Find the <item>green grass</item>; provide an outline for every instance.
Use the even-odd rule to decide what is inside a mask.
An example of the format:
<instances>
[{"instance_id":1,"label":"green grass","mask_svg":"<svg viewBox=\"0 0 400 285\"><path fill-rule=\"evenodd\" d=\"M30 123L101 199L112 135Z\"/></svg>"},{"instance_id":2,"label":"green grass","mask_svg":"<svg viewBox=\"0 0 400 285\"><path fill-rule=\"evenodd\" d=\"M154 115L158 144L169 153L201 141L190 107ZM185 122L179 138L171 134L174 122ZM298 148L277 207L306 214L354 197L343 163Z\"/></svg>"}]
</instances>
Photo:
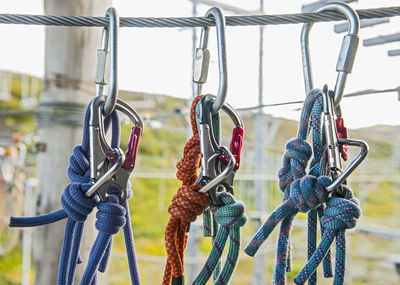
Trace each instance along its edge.
<instances>
[{"instance_id":1,"label":"green grass","mask_svg":"<svg viewBox=\"0 0 400 285\"><path fill-rule=\"evenodd\" d=\"M3 256L0 256L0 284L5 285L15 285L20 284L21 272L22 249L20 246L15 248L10 252Z\"/></svg>"}]
</instances>

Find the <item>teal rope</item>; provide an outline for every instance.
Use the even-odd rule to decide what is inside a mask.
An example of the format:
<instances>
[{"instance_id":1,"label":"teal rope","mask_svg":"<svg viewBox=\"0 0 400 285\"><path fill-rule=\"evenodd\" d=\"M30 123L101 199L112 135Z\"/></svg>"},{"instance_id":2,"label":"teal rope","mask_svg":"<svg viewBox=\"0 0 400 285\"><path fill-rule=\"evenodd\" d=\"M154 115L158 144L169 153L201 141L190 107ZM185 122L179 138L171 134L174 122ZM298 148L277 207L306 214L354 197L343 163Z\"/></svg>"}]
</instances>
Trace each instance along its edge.
<instances>
[{"instance_id":1,"label":"teal rope","mask_svg":"<svg viewBox=\"0 0 400 285\"><path fill-rule=\"evenodd\" d=\"M247 217L244 212L245 210L245 206L243 202L235 200L232 194L225 192L218 192L217 196L224 205L218 206L212 205L210 208L217 224L220 226L215 237L211 251L204 266L193 282L194 285L205 285L217 267L227 242L228 236L230 240L228 254L222 270L218 275L214 283L216 285L223 285L228 283L232 275L238 260L240 245L240 228L247 222Z\"/></svg>"}]
</instances>

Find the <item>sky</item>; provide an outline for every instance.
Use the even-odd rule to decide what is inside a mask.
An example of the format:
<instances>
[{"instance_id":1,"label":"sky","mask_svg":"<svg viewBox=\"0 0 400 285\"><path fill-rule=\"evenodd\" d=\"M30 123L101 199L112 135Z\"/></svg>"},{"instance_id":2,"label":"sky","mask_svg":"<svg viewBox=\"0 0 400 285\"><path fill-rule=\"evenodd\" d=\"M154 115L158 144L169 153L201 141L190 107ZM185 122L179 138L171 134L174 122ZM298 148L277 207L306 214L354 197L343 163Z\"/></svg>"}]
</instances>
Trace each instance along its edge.
<instances>
[{"instance_id":1,"label":"sky","mask_svg":"<svg viewBox=\"0 0 400 285\"><path fill-rule=\"evenodd\" d=\"M170 95L181 98L191 98L192 50L192 29L174 28L121 28L119 39L119 89ZM300 41L301 24L293 25L265 26L264 31L264 52L263 103L267 104L280 102L302 100L305 96L301 64ZM368 89L386 89L400 87L400 57L387 57L387 49L400 49L400 42L372 47L362 47L362 39L400 32L400 17L395 17L388 23L360 30L360 43L352 74L348 76L345 93ZM258 105L258 57L259 31L258 27L226 27L228 74L228 89L227 102L236 108ZM0 25L0 33L4 37L0 49L0 70L7 70L43 76L44 70L44 28L40 26L8 25ZM400 125L400 102L396 93L386 93L377 95L343 99L341 106L347 126L351 128L365 127L380 124ZM333 23L316 23L311 31L310 43L313 73L315 87L320 88L326 83L333 89L336 79L336 61L344 34L334 34ZM192 3L188 0L175 0L163 1L115 0L114 4L120 16L143 17L157 17L192 16ZM19 0L17 1L2 1L2 13L35 14L44 14L42 0ZM203 92L215 94L218 89L218 70L215 32L213 28L210 33L209 47L211 55L211 61L208 81L203 88ZM265 10L267 14L300 13L302 5L312 1L293 1L265 0ZM264 108L264 112L276 116L294 119L299 119L298 106ZM353 8L359 9L394 6L399 5L399 0L364 0L351 4ZM260 0L254 1L225 0L226 3L245 9L256 10ZM198 16L203 16L210 7L198 4ZM232 15L228 11L224 15Z\"/></svg>"}]
</instances>

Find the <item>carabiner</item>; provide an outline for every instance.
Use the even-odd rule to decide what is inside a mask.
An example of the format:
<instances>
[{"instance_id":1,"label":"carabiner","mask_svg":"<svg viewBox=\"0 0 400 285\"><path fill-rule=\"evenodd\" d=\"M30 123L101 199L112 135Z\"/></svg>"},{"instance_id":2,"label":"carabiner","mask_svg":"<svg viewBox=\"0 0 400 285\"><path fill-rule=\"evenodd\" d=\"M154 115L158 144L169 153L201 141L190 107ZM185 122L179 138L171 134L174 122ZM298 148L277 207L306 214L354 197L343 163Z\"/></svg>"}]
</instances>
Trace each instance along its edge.
<instances>
[{"instance_id":1,"label":"carabiner","mask_svg":"<svg viewBox=\"0 0 400 285\"><path fill-rule=\"evenodd\" d=\"M105 116L102 114L104 106L107 100L106 95L95 97L91 104L91 111L89 131L90 131L90 168L91 182L93 185L86 193L87 197L97 193L101 201L107 200L107 190L112 185L118 186L121 191L120 204L124 203L127 198L127 185L129 176L135 165L136 158L140 136L143 129L143 121L133 108L123 101L117 98L115 109L124 113L136 125L132 128L126 154L124 155L121 149L118 148L112 149L107 142L105 138L105 134L103 122Z\"/></svg>"},{"instance_id":2,"label":"carabiner","mask_svg":"<svg viewBox=\"0 0 400 285\"><path fill-rule=\"evenodd\" d=\"M216 191L218 186L223 185L226 190L233 194L233 181L236 171L239 167L241 146L243 141L243 121L236 111L232 107L226 103L221 108L226 112L235 125L229 150L225 147L220 146L220 135L219 130L220 118L219 113L213 115L211 110L215 97L211 95L205 95L199 102L196 108L196 117L200 139L201 157L201 162L202 168L201 173L195 184L203 185L200 193L208 192L214 204L221 204L216 197Z\"/></svg>"},{"instance_id":3,"label":"carabiner","mask_svg":"<svg viewBox=\"0 0 400 285\"><path fill-rule=\"evenodd\" d=\"M338 74L334 91L334 106L337 107L340 103L343 96L343 92L346 81L347 75L351 73L354 62L359 40L358 34L359 30L359 18L357 13L349 6L343 3L336 2L332 2L324 5L313 12L319 12L329 10L335 10L345 15L349 22L349 32L343 39L336 67ZM301 33L302 63L305 87L306 95L313 89L313 84L311 66L309 46L309 36L310 30L314 23L307 23L303 25Z\"/></svg>"},{"instance_id":4,"label":"carabiner","mask_svg":"<svg viewBox=\"0 0 400 285\"><path fill-rule=\"evenodd\" d=\"M359 165L364 160L368 153L368 144L362 140L358 140L345 138L338 138L338 135L335 122L334 121L335 113L333 105L334 104L332 92L329 92L327 85L324 85L322 92L323 106L324 128L327 147L327 161L330 172L334 181L325 189L328 191L335 191L339 195L343 194L337 189ZM351 162L345 170L342 170L342 166L340 156L340 146L342 145L359 146L361 150L357 157Z\"/></svg>"},{"instance_id":5,"label":"carabiner","mask_svg":"<svg viewBox=\"0 0 400 285\"><path fill-rule=\"evenodd\" d=\"M212 114L214 115L221 109L224 104L227 93L227 69L226 54L225 31L225 19L220 9L215 6L207 11L205 17L213 17L216 23L218 55L219 75L219 89L215 101L212 106ZM193 82L197 83L196 90L197 95L201 95L201 90L202 86L207 80L210 56L209 52L207 48L208 40L209 27L204 27L201 32L200 45L196 50L193 75Z\"/></svg>"},{"instance_id":6,"label":"carabiner","mask_svg":"<svg viewBox=\"0 0 400 285\"><path fill-rule=\"evenodd\" d=\"M102 33L101 46L97 51L95 75L96 91L96 96L102 96L104 87L107 83L105 81L105 73L107 57L108 52L110 52L109 69L109 83L107 100L103 108L103 113L106 117L111 114L115 107L118 95L117 73L118 69L117 67L118 61L118 48L117 44L118 40L119 20L118 14L115 8L109 8L106 13L106 15L109 19L109 26L104 28Z\"/></svg>"}]
</instances>

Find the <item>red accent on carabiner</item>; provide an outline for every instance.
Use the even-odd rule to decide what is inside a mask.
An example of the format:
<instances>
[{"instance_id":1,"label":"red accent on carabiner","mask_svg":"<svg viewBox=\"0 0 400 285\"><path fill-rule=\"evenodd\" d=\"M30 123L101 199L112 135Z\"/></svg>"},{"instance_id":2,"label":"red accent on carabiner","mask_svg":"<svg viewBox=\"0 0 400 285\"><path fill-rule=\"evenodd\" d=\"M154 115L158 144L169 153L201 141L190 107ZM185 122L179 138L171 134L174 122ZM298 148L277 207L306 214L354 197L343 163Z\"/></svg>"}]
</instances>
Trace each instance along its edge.
<instances>
[{"instance_id":1,"label":"red accent on carabiner","mask_svg":"<svg viewBox=\"0 0 400 285\"><path fill-rule=\"evenodd\" d=\"M129 140L127 147L127 151L125 155L126 156L125 161L123 165L124 168L131 170L133 170L135 166L137 153L139 144L139 142L142 131L141 127L137 126L136 126L132 128Z\"/></svg>"},{"instance_id":2,"label":"red accent on carabiner","mask_svg":"<svg viewBox=\"0 0 400 285\"><path fill-rule=\"evenodd\" d=\"M235 170L239 169L240 163L240 159L244 136L244 130L242 127L238 126L233 129L232 137L230 145L230 150L232 154L235 158L236 159ZM224 155L220 155L219 158L222 162L228 163L228 158Z\"/></svg>"},{"instance_id":3,"label":"red accent on carabiner","mask_svg":"<svg viewBox=\"0 0 400 285\"><path fill-rule=\"evenodd\" d=\"M336 126L338 137L339 138L348 138L347 129L344 125L344 122L342 118L337 118L336 121ZM348 155L347 153L349 148L348 145L342 144L341 144L339 148L343 160L347 161L348 157Z\"/></svg>"}]
</instances>

